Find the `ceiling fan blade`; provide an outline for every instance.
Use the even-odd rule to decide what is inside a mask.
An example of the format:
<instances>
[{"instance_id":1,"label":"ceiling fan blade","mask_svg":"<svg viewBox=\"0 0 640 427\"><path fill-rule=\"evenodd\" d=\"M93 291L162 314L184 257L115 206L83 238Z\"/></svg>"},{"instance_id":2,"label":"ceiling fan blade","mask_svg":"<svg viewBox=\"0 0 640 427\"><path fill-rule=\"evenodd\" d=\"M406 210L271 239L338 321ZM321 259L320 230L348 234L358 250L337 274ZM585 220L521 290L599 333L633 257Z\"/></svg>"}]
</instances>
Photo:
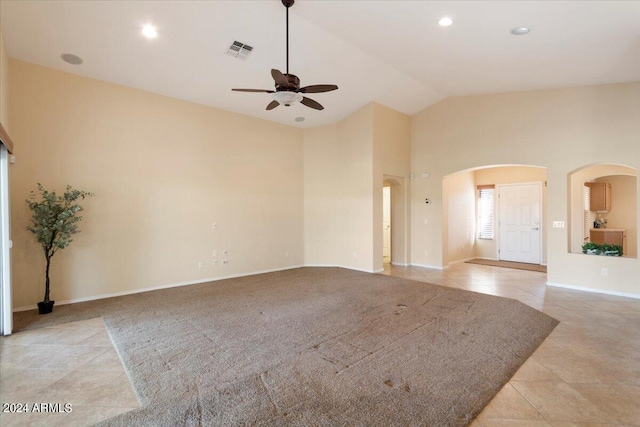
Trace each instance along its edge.
<instances>
[{"instance_id":1,"label":"ceiling fan blade","mask_svg":"<svg viewBox=\"0 0 640 427\"><path fill-rule=\"evenodd\" d=\"M271 74L274 80L278 85L287 86L289 85L289 82L286 76L278 70L276 69L271 69Z\"/></svg>"},{"instance_id":2,"label":"ceiling fan blade","mask_svg":"<svg viewBox=\"0 0 640 427\"><path fill-rule=\"evenodd\" d=\"M323 84L321 85L313 85L304 87L300 89L299 90L300 93L319 93L332 91L338 89L338 85L331 85Z\"/></svg>"},{"instance_id":3,"label":"ceiling fan blade","mask_svg":"<svg viewBox=\"0 0 640 427\"><path fill-rule=\"evenodd\" d=\"M271 110L275 108L279 105L278 101L274 101L276 100L273 101L267 105L266 110Z\"/></svg>"},{"instance_id":4,"label":"ceiling fan blade","mask_svg":"<svg viewBox=\"0 0 640 427\"><path fill-rule=\"evenodd\" d=\"M237 89L235 88L231 90L233 91L248 92L271 93L273 93L275 92L271 90L255 89Z\"/></svg>"},{"instance_id":5,"label":"ceiling fan blade","mask_svg":"<svg viewBox=\"0 0 640 427\"><path fill-rule=\"evenodd\" d=\"M301 102L301 103L306 106L317 110L323 110L324 108L322 105L315 101L309 98L305 97L304 96Z\"/></svg>"}]
</instances>

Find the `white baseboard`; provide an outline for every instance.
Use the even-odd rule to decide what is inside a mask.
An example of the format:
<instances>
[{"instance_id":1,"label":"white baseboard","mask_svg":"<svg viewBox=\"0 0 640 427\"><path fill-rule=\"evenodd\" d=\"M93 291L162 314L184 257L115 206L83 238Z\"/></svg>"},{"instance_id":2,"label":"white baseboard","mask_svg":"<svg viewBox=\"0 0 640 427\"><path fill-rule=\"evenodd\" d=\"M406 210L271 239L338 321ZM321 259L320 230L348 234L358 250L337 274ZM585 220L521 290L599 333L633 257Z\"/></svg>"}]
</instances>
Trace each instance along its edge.
<instances>
[{"instance_id":1,"label":"white baseboard","mask_svg":"<svg viewBox=\"0 0 640 427\"><path fill-rule=\"evenodd\" d=\"M410 265L409 263L392 262L391 261L391 265L398 266L406 267Z\"/></svg>"},{"instance_id":2,"label":"white baseboard","mask_svg":"<svg viewBox=\"0 0 640 427\"><path fill-rule=\"evenodd\" d=\"M499 261L499 259L498 258L490 257L482 257L481 257L478 256L471 259L475 259L490 260L493 261Z\"/></svg>"},{"instance_id":3,"label":"white baseboard","mask_svg":"<svg viewBox=\"0 0 640 427\"><path fill-rule=\"evenodd\" d=\"M54 303L57 305L63 305L96 300L114 297L134 294L151 291L177 287L193 285L202 283L213 282L228 279L255 275L273 272L289 270L304 267L303 265L297 265L273 269L263 270L226 276L200 279L192 281L187 281L157 286L125 291L98 295L67 300L57 301ZM37 305L14 308L12 312L18 312L36 309Z\"/></svg>"},{"instance_id":4,"label":"white baseboard","mask_svg":"<svg viewBox=\"0 0 640 427\"><path fill-rule=\"evenodd\" d=\"M370 270L347 266L332 264L305 264L304 267L327 267L340 268L357 271L368 273L378 273L384 271L384 269L376 270Z\"/></svg>"},{"instance_id":5,"label":"white baseboard","mask_svg":"<svg viewBox=\"0 0 640 427\"><path fill-rule=\"evenodd\" d=\"M435 266L427 265L412 263L410 265L412 266L425 268L432 269L440 270L444 270L444 267L440 266Z\"/></svg>"},{"instance_id":6,"label":"white baseboard","mask_svg":"<svg viewBox=\"0 0 640 427\"><path fill-rule=\"evenodd\" d=\"M636 299L640 299L640 294L636 294L621 292L599 289L590 288L571 285L556 283L547 281L546 285L551 287L555 287L587 292L618 296L632 298Z\"/></svg>"}]
</instances>

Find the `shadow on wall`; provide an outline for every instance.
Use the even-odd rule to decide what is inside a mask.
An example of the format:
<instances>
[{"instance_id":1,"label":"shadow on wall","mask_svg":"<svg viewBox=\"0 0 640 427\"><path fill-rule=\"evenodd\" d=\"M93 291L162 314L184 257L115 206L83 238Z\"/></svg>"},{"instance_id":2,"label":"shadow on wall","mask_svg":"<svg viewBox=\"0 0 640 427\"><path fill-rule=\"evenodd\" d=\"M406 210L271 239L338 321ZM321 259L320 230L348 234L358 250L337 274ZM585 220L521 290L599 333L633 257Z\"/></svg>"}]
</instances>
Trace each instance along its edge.
<instances>
[{"instance_id":1,"label":"shadow on wall","mask_svg":"<svg viewBox=\"0 0 640 427\"><path fill-rule=\"evenodd\" d=\"M629 166L616 164L593 164L575 170L569 173L568 177L569 199L569 253L582 254L582 245L586 242L594 241L600 243L606 237L606 243L619 244L624 247L624 257L637 258L637 230L638 226L637 207L637 169Z\"/></svg>"}]
</instances>

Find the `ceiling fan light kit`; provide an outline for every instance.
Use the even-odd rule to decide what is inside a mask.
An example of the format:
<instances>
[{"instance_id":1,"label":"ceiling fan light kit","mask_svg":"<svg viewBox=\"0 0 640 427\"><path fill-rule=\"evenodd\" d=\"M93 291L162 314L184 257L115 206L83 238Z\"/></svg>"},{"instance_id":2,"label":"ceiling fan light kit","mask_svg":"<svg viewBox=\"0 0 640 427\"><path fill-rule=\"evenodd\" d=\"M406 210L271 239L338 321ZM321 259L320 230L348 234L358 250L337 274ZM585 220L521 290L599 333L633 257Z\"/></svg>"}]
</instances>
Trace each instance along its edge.
<instances>
[{"instance_id":1,"label":"ceiling fan light kit","mask_svg":"<svg viewBox=\"0 0 640 427\"><path fill-rule=\"evenodd\" d=\"M309 93L320 93L332 91L338 89L338 86L326 84L300 87L300 81L298 77L289 73L289 8L294 4L295 0L281 0L286 9L286 74L276 69L270 71L275 83L275 90L255 89L231 89L234 91L268 93L272 94L273 101L267 105L266 110L271 110L275 108L279 105L290 106L295 103L298 102L310 108L323 111L324 107L316 101L301 95Z\"/></svg>"}]
</instances>

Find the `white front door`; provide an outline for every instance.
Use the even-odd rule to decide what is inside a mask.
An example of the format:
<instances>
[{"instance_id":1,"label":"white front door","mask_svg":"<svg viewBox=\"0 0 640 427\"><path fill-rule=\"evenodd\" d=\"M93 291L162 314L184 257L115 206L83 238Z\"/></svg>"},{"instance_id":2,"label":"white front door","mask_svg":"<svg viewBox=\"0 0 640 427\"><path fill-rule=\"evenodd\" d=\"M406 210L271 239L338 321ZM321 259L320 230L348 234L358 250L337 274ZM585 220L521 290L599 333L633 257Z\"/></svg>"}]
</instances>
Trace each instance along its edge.
<instances>
[{"instance_id":1,"label":"white front door","mask_svg":"<svg viewBox=\"0 0 640 427\"><path fill-rule=\"evenodd\" d=\"M391 200L390 187L383 187L383 257L390 257L391 235L391 217L390 213L391 207Z\"/></svg>"},{"instance_id":2,"label":"white front door","mask_svg":"<svg viewBox=\"0 0 640 427\"><path fill-rule=\"evenodd\" d=\"M499 186L499 260L541 264L541 183L506 185Z\"/></svg>"}]
</instances>

